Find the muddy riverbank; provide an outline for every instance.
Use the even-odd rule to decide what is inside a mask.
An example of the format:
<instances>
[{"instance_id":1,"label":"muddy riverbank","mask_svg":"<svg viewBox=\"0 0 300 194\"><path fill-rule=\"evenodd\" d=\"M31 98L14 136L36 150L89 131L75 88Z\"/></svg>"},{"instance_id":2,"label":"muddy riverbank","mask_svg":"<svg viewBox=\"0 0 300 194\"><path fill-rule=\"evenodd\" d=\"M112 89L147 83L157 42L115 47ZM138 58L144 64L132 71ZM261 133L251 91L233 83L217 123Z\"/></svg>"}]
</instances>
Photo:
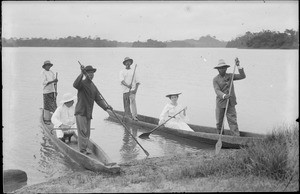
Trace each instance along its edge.
<instances>
[{"instance_id":1,"label":"muddy riverbank","mask_svg":"<svg viewBox=\"0 0 300 194\"><path fill-rule=\"evenodd\" d=\"M263 192L270 191L295 191L299 188L299 184L292 180L289 184L287 181L280 181L258 176L241 174L239 177L230 173L214 173L210 175L206 165L202 171L201 168L204 164L211 164L217 161L228 160L236 156L237 150L223 150L216 156L214 151L210 151L200 150L200 151L164 157L150 158L128 162L121 165L121 173L115 175L104 173L98 173L89 171L75 172L47 182L24 187L14 193L49 193L91 192L95 193L108 192L117 192L121 193L128 192L221 192L244 191L252 192L263 191Z\"/></svg>"}]
</instances>

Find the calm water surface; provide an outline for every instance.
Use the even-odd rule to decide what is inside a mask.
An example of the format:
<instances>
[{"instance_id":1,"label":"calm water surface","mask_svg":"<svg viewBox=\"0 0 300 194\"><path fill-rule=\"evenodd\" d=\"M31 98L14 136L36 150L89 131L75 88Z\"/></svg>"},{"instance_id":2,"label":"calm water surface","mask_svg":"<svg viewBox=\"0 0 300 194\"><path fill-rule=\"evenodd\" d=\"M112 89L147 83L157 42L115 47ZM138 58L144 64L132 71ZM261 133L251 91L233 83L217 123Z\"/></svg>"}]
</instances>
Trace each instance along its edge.
<instances>
[{"instance_id":1,"label":"calm water surface","mask_svg":"<svg viewBox=\"0 0 300 194\"><path fill-rule=\"evenodd\" d=\"M16 168L26 171L28 175L28 184L32 184L45 181L73 171L83 170L56 150L39 125L40 107L42 107L42 90L40 77L41 67L45 60L50 60L54 65L51 70L58 73L58 103L65 92L72 92L75 96L76 90L71 86L79 73L78 59L83 65L92 65L97 68L93 81L110 105L116 110L123 110L121 89L118 76L120 70L124 68L122 62L126 55L134 59L134 64L138 64L137 71L142 81L137 94L137 104L139 114L157 117L168 100L165 96L169 91L176 90L183 92L178 101L187 106L190 123L215 127L215 93L212 86L212 78L217 75L217 70L213 69L221 57L232 66L227 70L232 73L234 57L239 57L241 65L245 68L246 79L235 82L235 87L238 103L237 108L240 130L258 133L266 133L271 132L273 128L285 122L294 122L298 115L298 50L260 50L209 48L149 48L145 49L137 48L3 48L2 60L3 104L3 165L3 169ZM121 124L108 120L108 114L95 104L93 114L92 127L96 128L91 134L91 138L115 161L122 162L145 158L144 153ZM150 140L138 139L139 143L150 153L150 157L162 156L201 149L214 149L213 147L188 140L181 139L161 133L152 134ZM136 137L144 132L141 128L130 127L131 133Z\"/></svg>"}]
</instances>

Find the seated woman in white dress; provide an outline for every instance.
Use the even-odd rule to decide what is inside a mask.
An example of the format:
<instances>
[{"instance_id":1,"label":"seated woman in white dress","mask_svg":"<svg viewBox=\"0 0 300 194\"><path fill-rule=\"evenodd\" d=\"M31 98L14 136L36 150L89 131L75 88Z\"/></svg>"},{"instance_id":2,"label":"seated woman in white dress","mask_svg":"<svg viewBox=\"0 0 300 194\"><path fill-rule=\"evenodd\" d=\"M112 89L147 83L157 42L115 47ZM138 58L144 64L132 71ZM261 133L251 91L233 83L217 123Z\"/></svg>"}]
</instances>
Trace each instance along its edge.
<instances>
[{"instance_id":1,"label":"seated woman in white dress","mask_svg":"<svg viewBox=\"0 0 300 194\"><path fill-rule=\"evenodd\" d=\"M170 98L170 103L166 104L166 105L160 115L159 120L159 125L163 123L171 117L182 110L183 110L184 107L177 103L178 98L181 93L178 93L174 92L167 95L165 96L169 98ZM183 111L179 114L175 116L176 117L171 119L165 124L164 125L165 127L183 130L188 131L194 131L185 123L189 120L188 119L186 112L186 108L187 109L186 107L184 111Z\"/></svg>"},{"instance_id":2,"label":"seated woman in white dress","mask_svg":"<svg viewBox=\"0 0 300 194\"><path fill-rule=\"evenodd\" d=\"M52 116L51 120L52 124L53 122L54 128L59 128L63 130L56 130L56 134L58 138L65 142L66 137L67 139L68 137L70 142L71 136L75 133L77 134L77 130L73 130L77 128L76 124L76 120L74 115L75 111L74 101L77 97L75 96L70 93L67 93L63 95L63 99L60 101L61 105L56 109Z\"/></svg>"}]
</instances>

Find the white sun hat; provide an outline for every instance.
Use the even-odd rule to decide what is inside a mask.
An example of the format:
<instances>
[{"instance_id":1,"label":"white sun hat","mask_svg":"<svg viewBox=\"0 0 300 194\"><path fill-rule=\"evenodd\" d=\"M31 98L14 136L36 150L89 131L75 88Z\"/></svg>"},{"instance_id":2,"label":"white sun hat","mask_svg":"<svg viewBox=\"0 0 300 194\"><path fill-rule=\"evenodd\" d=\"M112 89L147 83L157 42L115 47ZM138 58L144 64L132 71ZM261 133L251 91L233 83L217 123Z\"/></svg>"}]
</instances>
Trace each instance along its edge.
<instances>
[{"instance_id":1,"label":"white sun hat","mask_svg":"<svg viewBox=\"0 0 300 194\"><path fill-rule=\"evenodd\" d=\"M77 97L71 94L71 93L67 93L63 95L63 99L59 102L61 103L65 103L76 99Z\"/></svg>"}]
</instances>

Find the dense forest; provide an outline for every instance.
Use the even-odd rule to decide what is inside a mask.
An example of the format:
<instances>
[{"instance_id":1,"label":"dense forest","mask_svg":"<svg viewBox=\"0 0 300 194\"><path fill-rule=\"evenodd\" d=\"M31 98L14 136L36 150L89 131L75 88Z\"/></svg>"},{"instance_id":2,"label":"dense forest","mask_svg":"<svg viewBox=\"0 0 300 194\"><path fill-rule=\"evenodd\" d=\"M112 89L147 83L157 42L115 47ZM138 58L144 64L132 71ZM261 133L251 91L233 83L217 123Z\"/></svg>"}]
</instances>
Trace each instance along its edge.
<instances>
[{"instance_id":1,"label":"dense forest","mask_svg":"<svg viewBox=\"0 0 300 194\"><path fill-rule=\"evenodd\" d=\"M100 39L99 37L95 38L88 37L81 37L79 36L73 37L70 36L66 38L53 39L39 38L22 38L18 39L14 38L6 39L2 39L2 45L8 47L131 47L131 43L127 43L127 42L123 43L116 41L112 41L104 39Z\"/></svg>"},{"instance_id":2,"label":"dense forest","mask_svg":"<svg viewBox=\"0 0 300 194\"><path fill-rule=\"evenodd\" d=\"M266 30L256 33L246 32L245 35L238 37L235 39L228 42L226 46L228 48L252 48L273 49L298 49L299 47L299 31L295 31L292 29L286 29L283 33L274 31Z\"/></svg>"},{"instance_id":3,"label":"dense forest","mask_svg":"<svg viewBox=\"0 0 300 194\"><path fill-rule=\"evenodd\" d=\"M99 38L83 37L78 36L74 37L69 36L65 38L52 39L40 38L12 38L8 39L2 38L2 46L5 47L162 47L216 47L239 48L252 48L275 49L299 49L299 32L292 29L287 29L283 32L277 32L268 30L264 30L260 32L256 33L246 32L245 35L240 36L228 42L224 41L217 40L215 36L211 36L209 35L200 37L198 40L193 39L179 40L174 40L162 42L157 40L149 39L145 42L138 41L132 42L121 42L104 39Z\"/></svg>"}]
</instances>

